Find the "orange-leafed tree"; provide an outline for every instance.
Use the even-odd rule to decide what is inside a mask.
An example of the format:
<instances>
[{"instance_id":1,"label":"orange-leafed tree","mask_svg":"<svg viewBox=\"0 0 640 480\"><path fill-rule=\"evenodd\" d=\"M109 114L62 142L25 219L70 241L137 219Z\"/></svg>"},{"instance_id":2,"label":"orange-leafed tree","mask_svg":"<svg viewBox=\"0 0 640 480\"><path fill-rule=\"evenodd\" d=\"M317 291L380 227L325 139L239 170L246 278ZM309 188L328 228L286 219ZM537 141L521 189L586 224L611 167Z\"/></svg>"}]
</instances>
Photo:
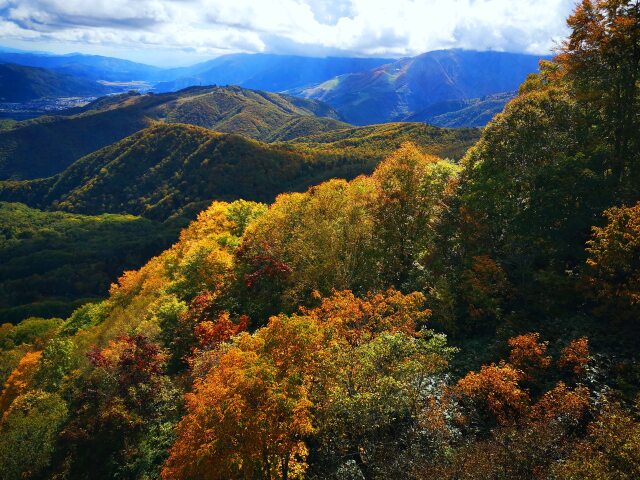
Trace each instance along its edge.
<instances>
[{"instance_id":1,"label":"orange-leafed tree","mask_svg":"<svg viewBox=\"0 0 640 480\"><path fill-rule=\"evenodd\" d=\"M7 411L14 400L20 395L24 393L28 390L30 384L38 370L40 363L40 359L42 355L42 351L37 351L33 352L28 352L23 356L18 365L12 372L5 383L4 387L0 396L0 415Z\"/></svg>"},{"instance_id":2,"label":"orange-leafed tree","mask_svg":"<svg viewBox=\"0 0 640 480\"><path fill-rule=\"evenodd\" d=\"M195 391L186 397L188 412L178 426L178 436L161 475L166 479L188 478L193 479L277 479L300 478L304 471L307 452L304 438L313 432L307 377L315 365L320 339L319 328L305 317L278 316L271 319L268 325L254 335L240 334L231 345L220 349L216 365L203 380L196 383Z\"/></svg>"},{"instance_id":3,"label":"orange-leafed tree","mask_svg":"<svg viewBox=\"0 0 640 480\"><path fill-rule=\"evenodd\" d=\"M212 349L242 332L247 330L249 323L249 318L245 315L241 316L237 322L232 321L228 312L224 312L214 320L206 320L199 323L194 327L194 333L199 349Z\"/></svg>"},{"instance_id":4,"label":"orange-leafed tree","mask_svg":"<svg viewBox=\"0 0 640 480\"><path fill-rule=\"evenodd\" d=\"M590 360L590 356L589 343L586 337L572 340L562 351L559 359L558 360L558 367L570 373L575 377L580 378L585 374L586 368Z\"/></svg>"},{"instance_id":5,"label":"orange-leafed tree","mask_svg":"<svg viewBox=\"0 0 640 480\"><path fill-rule=\"evenodd\" d=\"M470 372L457 383L457 389L462 395L463 400L470 401L472 408L482 425L488 426L512 423L522 416L527 409L530 401L528 393L522 388L520 383L524 380L525 374L520 370L504 362L498 364L482 365L480 372Z\"/></svg>"},{"instance_id":6,"label":"orange-leafed tree","mask_svg":"<svg viewBox=\"0 0 640 480\"><path fill-rule=\"evenodd\" d=\"M508 339L508 344L511 349L509 359L510 364L524 372L528 379L532 379L539 373L550 366L552 358L547 355L548 342L541 342L538 333L529 333Z\"/></svg>"},{"instance_id":7,"label":"orange-leafed tree","mask_svg":"<svg viewBox=\"0 0 640 480\"><path fill-rule=\"evenodd\" d=\"M390 289L383 293L371 294L364 298L358 298L350 291L336 291L330 296L322 299L318 307L311 309L302 308L303 312L320 323L330 331L334 331L340 340L355 345L363 343L384 332L402 332L412 336L416 335L420 327L424 326L431 313L429 309L424 307L425 299L424 295L418 292L405 295L395 289Z\"/></svg>"}]
</instances>

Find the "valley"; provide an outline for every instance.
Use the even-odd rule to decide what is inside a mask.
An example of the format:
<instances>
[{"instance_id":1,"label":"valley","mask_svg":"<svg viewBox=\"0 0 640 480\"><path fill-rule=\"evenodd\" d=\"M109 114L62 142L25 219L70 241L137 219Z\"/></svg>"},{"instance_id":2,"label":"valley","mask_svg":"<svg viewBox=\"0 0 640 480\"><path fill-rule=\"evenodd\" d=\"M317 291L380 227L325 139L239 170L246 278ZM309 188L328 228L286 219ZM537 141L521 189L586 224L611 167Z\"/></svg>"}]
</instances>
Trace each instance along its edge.
<instances>
[{"instance_id":1,"label":"valley","mask_svg":"<svg viewBox=\"0 0 640 480\"><path fill-rule=\"evenodd\" d=\"M86 106L98 97L68 97L40 98L26 102L0 103L0 119L25 120L45 115L49 115L56 114L62 111Z\"/></svg>"}]
</instances>

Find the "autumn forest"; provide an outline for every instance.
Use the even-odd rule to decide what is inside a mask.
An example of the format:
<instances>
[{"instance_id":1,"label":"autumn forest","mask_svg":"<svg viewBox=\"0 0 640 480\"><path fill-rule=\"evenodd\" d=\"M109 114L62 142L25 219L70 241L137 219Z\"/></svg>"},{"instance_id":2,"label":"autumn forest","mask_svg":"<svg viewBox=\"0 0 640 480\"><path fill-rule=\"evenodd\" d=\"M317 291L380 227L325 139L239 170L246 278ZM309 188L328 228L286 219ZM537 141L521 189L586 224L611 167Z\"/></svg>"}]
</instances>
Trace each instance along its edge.
<instances>
[{"instance_id":1,"label":"autumn forest","mask_svg":"<svg viewBox=\"0 0 640 480\"><path fill-rule=\"evenodd\" d=\"M148 98L126 93L64 119L64 129L109 117L137 119L75 155L61 148L59 165L45 175L0 180L0 274L9 280L0 284L0 473L2 479L294 480L477 479L630 480L640 478L640 131L640 2L633 0L583 0L568 17L569 36L481 131L392 124L370 127L346 125L317 101L237 89L197 90ZM63 121L50 117L0 126L0 138L33 138ZM204 123L223 102L233 103L233 113L250 101L252 110L240 116L217 112L216 123ZM20 159L21 172L37 171L27 154Z\"/></svg>"}]
</instances>

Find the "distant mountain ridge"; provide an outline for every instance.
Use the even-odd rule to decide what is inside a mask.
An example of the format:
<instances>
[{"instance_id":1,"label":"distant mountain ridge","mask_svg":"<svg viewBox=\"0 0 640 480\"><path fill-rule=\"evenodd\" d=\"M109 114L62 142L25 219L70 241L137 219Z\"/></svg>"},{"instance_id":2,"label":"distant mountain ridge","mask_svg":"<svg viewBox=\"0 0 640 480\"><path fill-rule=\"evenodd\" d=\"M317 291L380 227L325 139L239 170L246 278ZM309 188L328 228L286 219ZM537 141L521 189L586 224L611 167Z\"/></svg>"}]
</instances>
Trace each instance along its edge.
<instances>
[{"instance_id":1,"label":"distant mountain ridge","mask_svg":"<svg viewBox=\"0 0 640 480\"><path fill-rule=\"evenodd\" d=\"M351 73L370 69L394 61L384 58L320 57L309 57L293 55L265 54L233 54L225 55L187 67L165 68L153 66L122 59L95 55L75 54L59 55L17 51L4 51L0 48L0 63L11 63L26 66L45 68L61 73L93 80L103 80L116 82L145 81L156 85L155 91L162 93L179 90L190 86L233 85L278 92L320 82L341 74Z\"/></svg>"},{"instance_id":2,"label":"distant mountain ridge","mask_svg":"<svg viewBox=\"0 0 640 480\"><path fill-rule=\"evenodd\" d=\"M358 125L417 120L449 127L470 127L483 126L504 107L506 101L528 74L537 71L540 56L502 52L483 52L455 49L429 52L413 57L398 59L377 58L317 57L269 54L235 54L225 55L189 67L161 68L124 60L93 55L46 55L37 53L0 51L0 61L50 69L54 72L94 81L104 80L114 87L139 89L165 93L195 86L234 85L252 89L284 93L305 98L321 100L334 107L347 122ZM447 107L437 115L425 115L424 111Z\"/></svg>"},{"instance_id":3,"label":"distant mountain ridge","mask_svg":"<svg viewBox=\"0 0 640 480\"><path fill-rule=\"evenodd\" d=\"M100 96L109 93L109 88L96 82L37 67L28 67L12 64L0 64L0 102L23 102L46 97Z\"/></svg>"},{"instance_id":4,"label":"distant mountain ridge","mask_svg":"<svg viewBox=\"0 0 640 480\"><path fill-rule=\"evenodd\" d=\"M259 54L233 54L222 56L207 62L183 69L177 69L172 72L180 74L175 80L157 84L153 90L160 92L172 91L194 85L238 85L244 87L276 92L280 92L324 81L338 75L364 71L392 62L394 60L381 58L317 57L308 57L289 55Z\"/></svg>"},{"instance_id":5,"label":"distant mountain ridge","mask_svg":"<svg viewBox=\"0 0 640 480\"><path fill-rule=\"evenodd\" d=\"M509 101L516 96L515 92L512 93L508 92L485 96L481 98L458 100L451 100L435 103L423 110L405 118L405 121L419 121L446 128L475 127L484 127L496 114L501 112Z\"/></svg>"},{"instance_id":6,"label":"distant mountain ridge","mask_svg":"<svg viewBox=\"0 0 640 480\"><path fill-rule=\"evenodd\" d=\"M73 54L59 55L30 52L12 52L0 51L0 63L11 63L25 66L47 68L59 73L76 76L82 78L93 80L120 81L145 80L150 81L154 80L159 81L167 78L164 69L127 60L96 55Z\"/></svg>"},{"instance_id":7,"label":"distant mountain ridge","mask_svg":"<svg viewBox=\"0 0 640 480\"><path fill-rule=\"evenodd\" d=\"M508 92L514 92L527 75L536 71L541 57L530 55L499 52L481 52L462 50L442 50L426 53L415 57L402 59L367 71L339 76L314 86L293 90L288 93L324 101L335 108L349 123L360 125L415 119L423 111L442 102L465 101ZM458 107L467 108L464 102Z\"/></svg>"}]
</instances>

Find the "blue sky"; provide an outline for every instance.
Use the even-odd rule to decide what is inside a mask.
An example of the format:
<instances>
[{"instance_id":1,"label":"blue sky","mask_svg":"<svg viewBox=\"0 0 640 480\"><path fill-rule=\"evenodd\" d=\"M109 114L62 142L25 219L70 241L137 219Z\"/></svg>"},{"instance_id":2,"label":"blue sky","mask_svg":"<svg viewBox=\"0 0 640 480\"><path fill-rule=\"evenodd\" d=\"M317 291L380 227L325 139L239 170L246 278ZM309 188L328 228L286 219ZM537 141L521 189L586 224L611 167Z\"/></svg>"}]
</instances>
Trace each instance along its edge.
<instances>
[{"instance_id":1,"label":"blue sky","mask_svg":"<svg viewBox=\"0 0 640 480\"><path fill-rule=\"evenodd\" d=\"M59 53L79 52L109 55L160 65L186 65L227 53L242 52L290 53L319 56L332 55L400 57L443 48L459 48L547 54L566 33L565 19L574 6L574 0L203 0L0 0L0 44L10 47Z\"/></svg>"}]
</instances>

